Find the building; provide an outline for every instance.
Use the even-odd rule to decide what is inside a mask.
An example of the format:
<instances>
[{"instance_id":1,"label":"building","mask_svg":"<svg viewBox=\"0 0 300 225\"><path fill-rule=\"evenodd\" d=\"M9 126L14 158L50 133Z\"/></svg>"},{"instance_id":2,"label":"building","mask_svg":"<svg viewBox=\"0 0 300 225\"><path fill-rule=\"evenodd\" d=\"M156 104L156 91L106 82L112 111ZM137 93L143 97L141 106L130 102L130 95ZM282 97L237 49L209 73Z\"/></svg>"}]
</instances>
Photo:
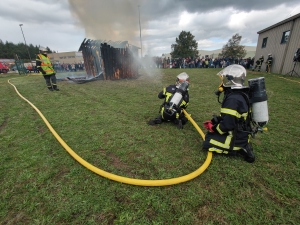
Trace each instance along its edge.
<instances>
[{"instance_id":1,"label":"building","mask_svg":"<svg viewBox=\"0 0 300 225\"><path fill-rule=\"evenodd\" d=\"M271 68L271 73L286 74L290 73L293 69L296 73L300 74L300 63L295 63L293 59L297 50L300 48L300 13L293 16L273 25L262 30L257 32L259 34L258 39L256 50L255 59L259 59L262 54L266 61L268 54L272 53L273 59L273 64Z\"/></svg>"},{"instance_id":2,"label":"building","mask_svg":"<svg viewBox=\"0 0 300 225\"><path fill-rule=\"evenodd\" d=\"M82 52L78 52L72 51L74 52L70 52L52 53L48 53L48 56L53 64L59 63L61 64L65 63L63 64L83 63L84 62Z\"/></svg>"}]
</instances>

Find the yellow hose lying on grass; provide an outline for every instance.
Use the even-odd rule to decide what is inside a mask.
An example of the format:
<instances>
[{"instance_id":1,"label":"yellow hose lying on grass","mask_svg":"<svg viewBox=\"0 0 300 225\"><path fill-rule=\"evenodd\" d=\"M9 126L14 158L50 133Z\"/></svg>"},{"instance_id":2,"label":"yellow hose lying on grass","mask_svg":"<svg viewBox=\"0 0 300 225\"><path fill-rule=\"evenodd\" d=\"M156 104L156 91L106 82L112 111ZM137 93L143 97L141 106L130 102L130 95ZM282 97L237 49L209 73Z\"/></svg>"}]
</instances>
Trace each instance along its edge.
<instances>
[{"instance_id":1,"label":"yellow hose lying on grass","mask_svg":"<svg viewBox=\"0 0 300 225\"><path fill-rule=\"evenodd\" d=\"M159 180L146 180L136 179L124 177L107 172L96 167L86 161L74 152L64 141L56 132L48 121L40 111L37 107L36 107L28 100L20 94L15 86L8 79L8 83L13 86L18 95L29 104L33 107L43 120L49 129L55 137L59 142L71 156L88 169L99 175L104 177L115 181L132 185L143 186L165 186L177 184L185 182L193 179L198 176L206 170L210 163L212 158L212 153L209 151L206 160L202 166L195 171L187 175L175 178ZM185 115L197 130L204 140L205 135L188 113L184 110Z\"/></svg>"}]
</instances>

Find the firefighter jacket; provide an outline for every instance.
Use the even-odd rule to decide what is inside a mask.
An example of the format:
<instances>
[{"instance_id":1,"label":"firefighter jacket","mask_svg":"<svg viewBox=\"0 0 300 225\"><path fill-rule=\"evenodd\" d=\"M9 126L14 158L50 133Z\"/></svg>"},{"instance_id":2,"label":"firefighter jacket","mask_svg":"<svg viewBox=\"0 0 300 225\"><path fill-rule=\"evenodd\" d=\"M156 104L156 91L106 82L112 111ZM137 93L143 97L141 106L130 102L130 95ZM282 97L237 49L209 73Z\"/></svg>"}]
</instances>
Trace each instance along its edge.
<instances>
[{"instance_id":1,"label":"firefighter jacket","mask_svg":"<svg viewBox=\"0 0 300 225\"><path fill-rule=\"evenodd\" d=\"M249 107L249 103L247 99L247 95L243 92L235 90L227 90L231 93L226 94L221 106L220 115L217 122L215 122L213 128L214 132L208 132L205 138L203 145L203 149L211 151L215 151L219 153L228 153L229 150L239 150L247 145L250 139L249 131L250 127L249 117L248 113Z\"/></svg>"},{"instance_id":2,"label":"firefighter jacket","mask_svg":"<svg viewBox=\"0 0 300 225\"><path fill-rule=\"evenodd\" d=\"M189 96L188 91L186 91L178 108L175 113L168 111L168 106L173 95L176 93L177 89L176 85L169 85L169 86L165 88L158 94L158 98L163 99L164 99L164 101L159 111L163 119L168 121L182 118L184 115L182 111L182 109L183 109L187 108L189 101Z\"/></svg>"},{"instance_id":3,"label":"firefighter jacket","mask_svg":"<svg viewBox=\"0 0 300 225\"><path fill-rule=\"evenodd\" d=\"M264 61L264 57L260 57L256 62L257 65L260 66L261 66Z\"/></svg>"},{"instance_id":4,"label":"firefighter jacket","mask_svg":"<svg viewBox=\"0 0 300 225\"><path fill-rule=\"evenodd\" d=\"M37 68L40 72L40 74L45 75L51 75L55 74L55 71L50 60L48 56L44 54L38 54L36 60L36 64Z\"/></svg>"},{"instance_id":5,"label":"firefighter jacket","mask_svg":"<svg viewBox=\"0 0 300 225\"><path fill-rule=\"evenodd\" d=\"M270 65L271 67L273 60L272 56L269 56L266 63L268 64L266 65Z\"/></svg>"}]
</instances>

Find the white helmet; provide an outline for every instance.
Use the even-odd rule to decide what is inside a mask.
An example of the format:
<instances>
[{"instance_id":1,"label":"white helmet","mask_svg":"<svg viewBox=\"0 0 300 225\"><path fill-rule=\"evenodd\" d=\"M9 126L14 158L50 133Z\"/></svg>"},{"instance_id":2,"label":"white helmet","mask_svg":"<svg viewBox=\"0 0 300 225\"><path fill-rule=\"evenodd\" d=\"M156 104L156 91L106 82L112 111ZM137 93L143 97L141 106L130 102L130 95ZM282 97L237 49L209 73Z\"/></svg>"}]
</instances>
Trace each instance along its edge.
<instances>
[{"instance_id":1,"label":"white helmet","mask_svg":"<svg viewBox=\"0 0 300 225\"><path fill-rule=\"evenodd\" d=\"M47 52L47 49L44 47L40 46L39 49L39 50L43 52Z\"/></svg>"},{"instance_id":2,"label":"white helmet","mask_svg":"<svg viewBox=\"0 0 300 225\"><path fill-rule=\"evenodd\" d=\"M181 83L186 82L188 82L189 84L190 80L188 74L185 72L183 72L178 75L177 76L176 81L176 85L177 89L179 87Z\"/></svg>"},{"instance_id":3,"label":"white helmet","mask_svg":"<svg viewBox=\"0 0 300 225\"><path fill-rule=\"evenodd\" d=\"M217 75L219 75L223 82L223 86L226 87L231 87L232 89L236 89L245 88L244 83L246 76L246 69L242 66L237 64L233 64L220 71Z\"/></svg>"}]
</instances>

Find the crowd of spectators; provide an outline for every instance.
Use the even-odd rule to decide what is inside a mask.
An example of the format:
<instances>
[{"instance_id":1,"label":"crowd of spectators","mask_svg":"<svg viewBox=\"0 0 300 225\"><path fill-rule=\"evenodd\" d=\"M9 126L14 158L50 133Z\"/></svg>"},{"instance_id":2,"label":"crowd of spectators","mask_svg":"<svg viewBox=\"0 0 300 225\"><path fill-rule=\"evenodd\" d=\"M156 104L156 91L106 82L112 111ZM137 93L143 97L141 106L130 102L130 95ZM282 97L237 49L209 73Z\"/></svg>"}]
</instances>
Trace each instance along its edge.
<instances>
[{"instance_id":1,"label":"crowd of spectators","mask_svg":"<svg viewBox=\"0 0 300 225\"><path fill-rule=\"evenodd\" d=\"M154 60L156 65L154 66L157 68L224 68L232 64L237 64L242 65L246 69L250 69L253 67L254 63L254 58L235 59L231 57L222 57L212 58L208 56L201 56L203 57L198 57L194 58L192 57L172 59L164 57L164 58L159 57L155 57Z\"/></svg>"},{"instance_id":2,"label":"crowd of spectators","mask_svg":"<svg viewBox=\"0 0 300 225\"><path fill-rule=\"evenodd\" d=\"M85 70L84 63L74 63L70 64L68 63L64 63L60 64L59 62L54 64L53 65L56 72L74 72L81 71Z\"/></svg>"},{"instance_id":3,"label":"crowd of spectators","mask_svg":"<svg viewBox=\"0 0 300 225\"><path fill-rule=\"evenodd\" d=\"M85 70L84 65L84 63L74 63L70 64L68 63L64 63L60 64L58 61L57 63L53 64L54 69L57 73L62 72L74 72L81 71ZM33 66L29 64L26 68L28 73L39 73L39 72L34 64Z\"/></svg>"}]
</instances>

